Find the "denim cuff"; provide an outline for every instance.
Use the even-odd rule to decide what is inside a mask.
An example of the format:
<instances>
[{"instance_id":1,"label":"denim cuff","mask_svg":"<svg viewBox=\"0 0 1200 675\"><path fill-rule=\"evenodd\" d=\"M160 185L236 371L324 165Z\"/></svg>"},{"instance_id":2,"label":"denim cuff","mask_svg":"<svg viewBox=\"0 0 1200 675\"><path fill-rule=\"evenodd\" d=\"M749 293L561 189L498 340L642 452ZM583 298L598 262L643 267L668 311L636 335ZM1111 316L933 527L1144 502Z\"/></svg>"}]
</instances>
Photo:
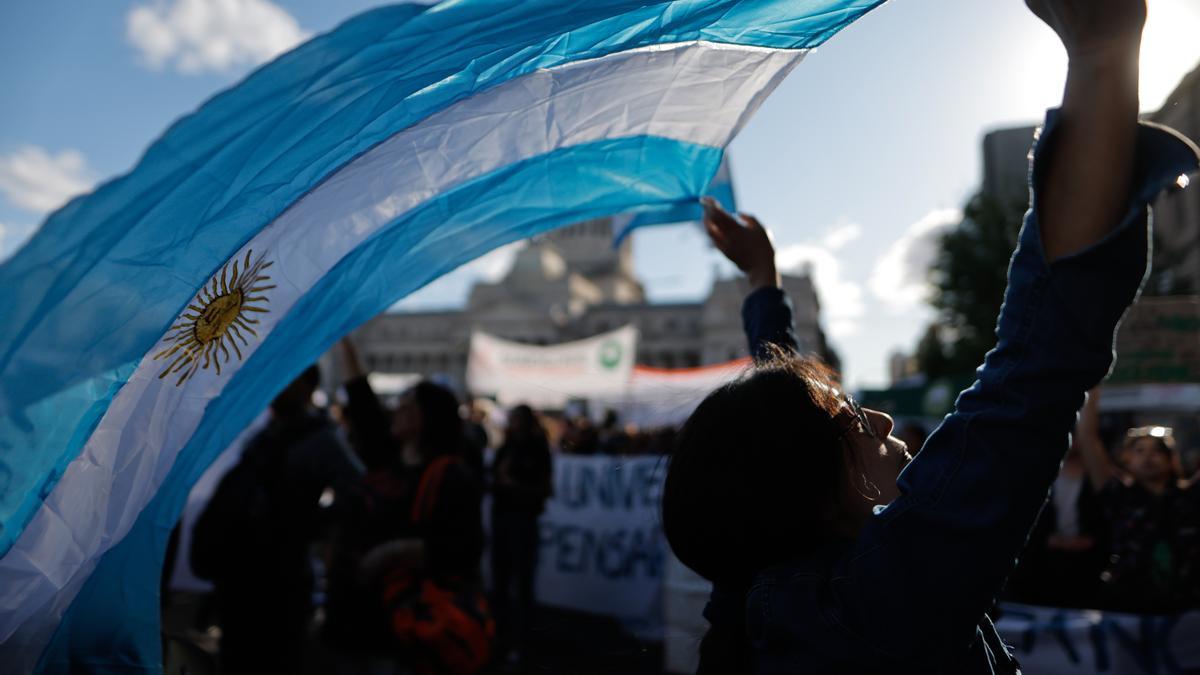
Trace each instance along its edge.
<instances>
[{"instance_id":1,"label":"denim cuff","mask_svg":"<svg viewBox=\"0 0 1200 675\"><path fill-rule=\"evenodd\" d=\"M1032 154L1030 208L1010 265L1008 289L997 327L998 354L988 356L989 365L998 366L979 373L1007 379L1013 369L1049 359L1057 366L1048 370L1087 389L1100 381L1111 367L1114 331L1127 307L1134 301L1146 274L1150 249L1147 224L1148 204L1163 189L1200 165L1200 154L1191 142L1169 129L1145 123L1139 125L1133 166L1134 178L1124 216L1116 228L1097 243L1047 264L1042 245L1038 212L1040 180L1044 171L1046 145L1059 121L1059 110L1050 110ZM1046 334L1044 339L1033 339L1038 332Z\"/></svg>"},{"instance_id":2,"label":"denim cuff","mask_svg":"<svg viewBox=\"0 0 1200 675\"><path fill-rule=\"evenodd\" d=\"M1092 251L1103 246L1137 221L1142 209L1155 200L1161 191L1174 184L1187 182L1179 179L1200 170L1200 149L1189 139L1171 128L1141 120L1137 133L1134 160L1134 178L1125 215L1120 225L1099 242L1058 259L1052 265L1074 258L1088 255ZM1036 216L1040 193L1039 187L1045 170L1045 147L1060 122L1061 109L1053 108L1047 111L1045 122L1038 132L1031 154L1030 175L1032 226L1027 222L1021 238L1021 245L1034 247L1044 260L1045 256L1041 249L1040 226Z\"/></svg>"}]
</instances>

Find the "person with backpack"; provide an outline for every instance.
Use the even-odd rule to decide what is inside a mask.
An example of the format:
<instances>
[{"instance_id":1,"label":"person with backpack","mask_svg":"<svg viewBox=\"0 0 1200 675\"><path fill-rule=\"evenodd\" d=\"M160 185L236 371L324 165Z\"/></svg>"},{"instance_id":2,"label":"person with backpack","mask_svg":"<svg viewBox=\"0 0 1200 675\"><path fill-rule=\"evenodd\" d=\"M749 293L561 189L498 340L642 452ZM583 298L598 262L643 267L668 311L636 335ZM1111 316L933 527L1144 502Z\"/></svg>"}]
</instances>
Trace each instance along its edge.
<instances>
[{"instance_id":1,"label":"person with backpack","mask_svg":"<svg viewBox=\"0 0 1200 675\"><path fill-rule=\"evenodd\" d=\"M238 463L223 477L193 529L189 560L196 575L214 582L216 607L221 628L220 653L221 672L227 675L244 673L299 672L312 610L314 583L311 546L329 528L332 508L340 508L357 489L360 473L333 424L310 403L319 382L320 372L314 364L273 400L269 425L249 441Z\"/></svg>"},{"instance_id":2,"label":"person with backpack","mask_svg":"<svg viewBox=\"0 0 1200 675\"><path fill-rule=\"evenodd\" d=\"M428 381L421 381L402 395L390 415L373 391L351 344L342 342L348 376L346 414L358 454L368 467L361 491L339 525L334 550L323 639L339 654L343 672L402 672L465 675L476 672L490 660L495 627L482 594L480 567L483 545L481 508L482 488L478 475L462 459L465 442L458 400L450 390Z\"/></svg>"},{"instance_id":3,"label":"person with backpack","mask_svg":"<svg viewBox=\"0 0 1200 675\"><path fill-rule=\"evenodd\" d=\"M1050 113L1033 152L1031 205L1008 269L1008 285L996 328L997 344L951 412L915 455L892 435L891 417L862 407L842 391L829 369L798 356L791 307L780 286L769 234L752 216L738 220L710 203L704 222L716 247L744 271L755 288L743 303L744 323L756 365L750 373L708 395L681 429L665 478L661 521L668 544L682 562L714 583L704 614L711 627L700 645L699 674L852 673L991 675L1021 671L987 614L1009 575L1057 474L1086 391L1103 379L1112 365L1114 330L1145 278L1148 255L1148 205L1162 189L1199 165L1196 147L1171 131L1138 122L1138 59L1146 0L1026 0L1033 12L1056 30L1070 58L1063 107Z\"/></svg>"}]
</instances>

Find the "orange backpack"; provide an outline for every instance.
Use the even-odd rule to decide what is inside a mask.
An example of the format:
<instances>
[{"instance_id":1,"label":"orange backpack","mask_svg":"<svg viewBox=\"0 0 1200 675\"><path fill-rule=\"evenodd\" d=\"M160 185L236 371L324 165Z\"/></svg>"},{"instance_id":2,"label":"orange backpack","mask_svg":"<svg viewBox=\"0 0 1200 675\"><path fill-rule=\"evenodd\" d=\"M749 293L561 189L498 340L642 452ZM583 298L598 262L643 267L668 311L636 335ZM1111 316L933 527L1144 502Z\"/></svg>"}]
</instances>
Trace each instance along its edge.
<instances>
[{"instance_id":1,"label":"orange backpack","mask_svg":"<svg viewBox=\"0 0 1200 675\"><path fill-rule=\"evenodd\" d=\"M448 580L444 583L408 569L395 569L384 577L384 603L392 633L405 648L418 656L417 669L423 675L471 675L483 669L490 660L496 628L485 597L481 590L471 585ZM417 526L430 521L445 471L456 459L444 456L436 459L426 468L419 483L413 505L412 522Z\"/></svg>"}]
</instances>

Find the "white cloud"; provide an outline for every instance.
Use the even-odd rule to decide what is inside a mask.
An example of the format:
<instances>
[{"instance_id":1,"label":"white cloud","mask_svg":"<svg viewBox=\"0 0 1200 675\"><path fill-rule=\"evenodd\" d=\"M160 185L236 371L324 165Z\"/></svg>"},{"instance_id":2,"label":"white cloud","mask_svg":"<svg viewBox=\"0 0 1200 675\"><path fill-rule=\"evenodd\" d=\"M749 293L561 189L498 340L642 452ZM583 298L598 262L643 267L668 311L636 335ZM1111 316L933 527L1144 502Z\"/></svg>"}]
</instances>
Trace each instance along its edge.
<instances>
[{"instance_id":1,"label":"white cloud","mask_svg":"<svg viewBox=\"0 0 1200 675\"><path fill-rule=\"evenodd\" d=\"M0 189L11 203L21 208L35 212L46 212L57 208L75 195L90 190L93 184L83 154L74 150L64 150L54 156L39 146L23 146L11 154L0 157Z\"/></svg>"},{"instance_id":2,"label":"white cloud","mask_svg":"<svg viewBox=\"0 0 1200 675\"><path fill-rule=\"evenodd\" d=\"M884 303L892 313L900 313L922 303L927 299L930 289L927 275L936 255L938 241L941 235L962 221L962 212L957 209L939 209L930 212L908 227L904 233L877 261L868 283L873 294Z\"/></svg>"},{"instance_id":3,"label":"white cloud","mask_svg":"<svg viewBox=\"0 0 1200 675\"><path fill-rule=\"evenodd\" d=\"M821 243L826 248L833 251L840 250L848 244L858 239L862 233L862 227L856 223L850 222L842 222L830 230L823 238Z\"/></svg>"},{"instance_id":4,"label":"white cloud","mask_svg":"<svg viewBox=\"0 0 1200 675\"><path fill-rule=\"evenodd\" d=\"M777 252L777 265L780 270L790 272L809 272L819 295L822 317L830 335L834 337L843 337L854 333L857 329L858 320L864 313L863 291L859 284L844 277L841 263L837 256L826 246L810 244L796 244L782 247Z\"/></svg>"},{"instance_id":5,"label":"white cloud","mask_svg":"<svg viewBox=\"0 0 1200 675\"><path fill-rule=\"evenodd\" d=\"M264 62L302 42L309 35L290 14L268 0L155 0L153 4L136 6L128 13L126 22L127 36L131 43L140 50L145 61L151 68L160 69L170 65L180 72L191 74L207 71L225 71L240 65L255 65Z\"/></svg>"}]
</instances>

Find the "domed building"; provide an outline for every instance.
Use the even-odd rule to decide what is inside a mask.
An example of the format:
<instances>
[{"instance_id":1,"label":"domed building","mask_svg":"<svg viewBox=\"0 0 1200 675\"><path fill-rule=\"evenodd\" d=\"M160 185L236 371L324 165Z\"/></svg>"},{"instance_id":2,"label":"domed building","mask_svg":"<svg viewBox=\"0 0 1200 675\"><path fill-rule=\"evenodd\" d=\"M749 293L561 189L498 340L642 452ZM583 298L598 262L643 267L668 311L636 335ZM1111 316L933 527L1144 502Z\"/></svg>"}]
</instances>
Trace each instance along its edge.
<instances>
[{"instance_id":1,"label":"domed building","mask_svg":"<svg viewBox=\"0 0 1200 675\"><path fill-rule=\"evenodd\" d=\"M660 368L688 368L724 362L748 355L741 320L741 303L749 289L743 279L716 279L705 301L689 303L649 303L634 270L632 237L613 248L613 225L609 219L595 219L555 231L535 239L518 252L509 272L497 283L476 282L462 311L389 312L378 316L355 332L354 338L368 368L375 372L438 375L462 387L471 332L478 329L509 340L543 346L585 338L631 324L639 329L637 364ZM795 318L802 350L820 356L837 365L819 324L820 305L813 282L809 276L784 276L784 286L795 304Z\"/></svg>"}]
</instances>

